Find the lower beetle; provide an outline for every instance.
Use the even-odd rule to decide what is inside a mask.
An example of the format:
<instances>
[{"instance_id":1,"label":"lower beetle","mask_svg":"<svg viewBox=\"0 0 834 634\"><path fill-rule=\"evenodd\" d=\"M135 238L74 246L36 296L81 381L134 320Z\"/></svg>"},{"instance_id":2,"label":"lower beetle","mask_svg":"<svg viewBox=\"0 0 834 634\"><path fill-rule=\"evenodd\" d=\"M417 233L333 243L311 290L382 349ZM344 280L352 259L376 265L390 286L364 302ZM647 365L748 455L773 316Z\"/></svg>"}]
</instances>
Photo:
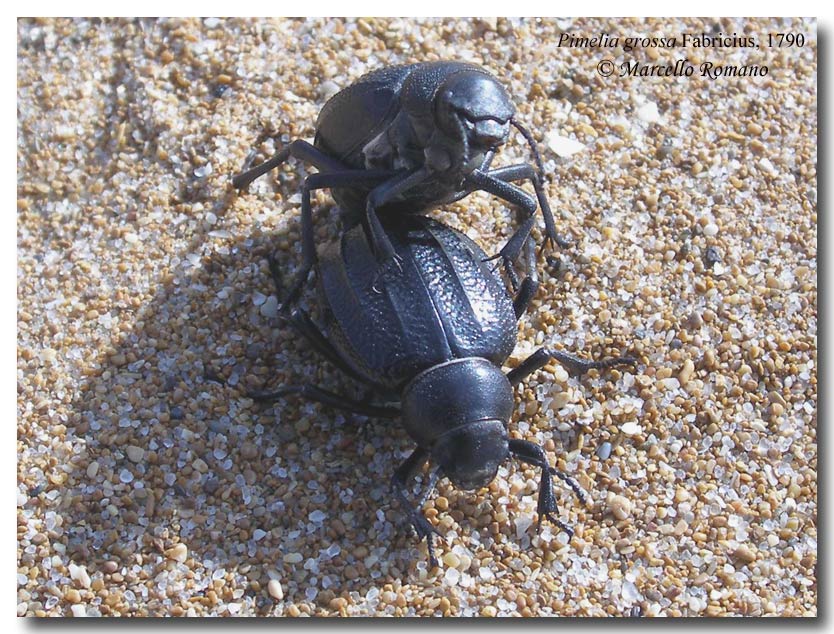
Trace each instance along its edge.
<instances>
[{"instance_id":1,"label":"lower beetle","mask_svg":"<svg viewBox=\"0 0 834 634\"><path fill-rule=\"evenodd\" d=\"M537 508L539 524L544 516L572 535L571 529L554 515L558 512L550 476L561 478L584 501L582 490L568 475L549 467L543 449L530 441L509 438L507 427L514 408L513 387L554 358L576 375L591 369L636 364L632 357L620 357L591 362L559 350L541 348L505 375L501 368L516 344L517 320L525 311L537 288L532 238L525 249L529 269L513 298L500 278L485 262L485 253L465 235L425 216L413 215L385 224L386 233L402 263L402 273L379 293L373 290L375 259L362 227L353 227L325 249L315 264L324 330L299 306L292 310L287 318L316 350L349 375L372 388L383 400L378 404L350 399L313 385L284 386L274 391L250 394L256 400L270 402L294 393L342 410L374 417L399 418L417 447L393 474L392 486L419 537L427 540L430 562L436 566L432 535L435 530L419 509L441 477L445 476L457 487L471 491L488 485L509 455L542 469ZM416 509L408 501L406 480L428 461L434 463L427 488ZM269 260L276 287L282 286L276 262Z\"/></svg>"},{"instance_id":2,"label":"lower beetle","mask_svg":"<svg viewBox=\"0 0 834 634\"><path fill-rule=\"evenodd\" d=\"M543 164L532 135L515 119L515 106L496 77L478 65L448 60L385 67L366 74L327 101L317 118L314 144L298 139L281 148L274 157L232 178L235 189L244 190L251 182L292 157L312 164L320 171L305 178L302 193L302 221L305 255L313 251L310 191L329 187L349 226L361 222L366 226L377 262L401 265L397 251L387 237L377 213L411 214L461 199L476 190L484 190L516 206L530 216L500 252L506 264L518 255L533 225L537 203L541 208L546 226L546 239L566 247L567 243L557 235L553 216L543 188ZM525 163L491 169L494 154L509 138L510 126L515 127L529 143L537 168ZM284 302L289 303L298 294L314 262L308 254ZM531 181L535 190L535 199L512 182Z\"/></svg>"}]
</instances>

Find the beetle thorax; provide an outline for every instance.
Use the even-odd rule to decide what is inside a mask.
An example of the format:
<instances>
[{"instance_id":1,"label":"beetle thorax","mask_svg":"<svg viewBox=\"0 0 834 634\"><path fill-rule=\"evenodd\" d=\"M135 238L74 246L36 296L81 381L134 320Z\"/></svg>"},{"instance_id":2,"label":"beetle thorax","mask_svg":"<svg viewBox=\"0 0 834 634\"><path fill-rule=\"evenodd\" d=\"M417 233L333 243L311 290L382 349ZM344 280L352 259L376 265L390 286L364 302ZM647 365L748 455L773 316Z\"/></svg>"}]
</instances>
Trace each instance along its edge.
<instances>
[{"instance_id":1,"label":"beetle thorax","mask_svg":"<svg viewBox=\"0 0 834 634\"><path fill-rule=\"evenodd\" d=\"M422 372L407 385L402 396L402 414L404 426L420 447L431 450L433 458L456 485L471 488L482 486L491 479L498 464L506 458L508 452L506 426L512 413L514 401L510 383L498 367L486 359L471 357L442 363Z\"/></svg>"}]
</instances>

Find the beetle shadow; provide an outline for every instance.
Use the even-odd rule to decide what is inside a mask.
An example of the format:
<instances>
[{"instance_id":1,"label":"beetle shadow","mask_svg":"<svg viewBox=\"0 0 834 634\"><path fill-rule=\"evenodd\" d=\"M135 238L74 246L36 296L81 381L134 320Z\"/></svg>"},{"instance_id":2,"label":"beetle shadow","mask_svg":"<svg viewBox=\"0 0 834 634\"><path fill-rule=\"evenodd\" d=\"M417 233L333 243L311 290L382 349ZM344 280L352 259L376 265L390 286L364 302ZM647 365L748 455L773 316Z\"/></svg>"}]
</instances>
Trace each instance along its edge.
<instances>
[{"instance_id":1,"label":"beetle shadow","mask_svg":"<svg viewBox=\"0 0 834 634\"><path fill-rule=\"evenodd\" d=\"M75 438L66 481L60 488L48 482L30 490L30 504L45 503L57 511L47 526L56 540L66 539L66 560L85 567L93 580L103 578L105 588L125 582L134 598L152 614L166 614L178 602L186 612L193 602L241 601L231 586L252 598L257 614L275 614L276 602L265 592L269 578L280 578L288 604L309 602L311 611L327 610L331 598L414 581L414 565L424 559L389 493L389 477L410 448L405 434L395 422L345 417L330 408L291 397L267 407L246 396L253 389L312 382L339 393L359 395L363 388L318 356L309 344L271 314L273 287L266 256L274 252L281 269L292 273L301 256L292 249L275 249L275 245L297 245L300 223L291 218L285 229L219 239L199 230L181 256L182 265L168 280L160 280L155 297L138 309L129 332L89 361L90 372L81 380L66 423L68 439ZM212 192L186 188L192 198L204 201L221 221L236 195L230 191L210 202ZM89 603L103 614L120 614L118 606L108 604L106 592ZM155 580L150 591L140 598L136 590L148 576ZM192 577L186 589L181 584L185 575ZM214 248L201 248L214 239Z\"/></svg>"}]
</instances>

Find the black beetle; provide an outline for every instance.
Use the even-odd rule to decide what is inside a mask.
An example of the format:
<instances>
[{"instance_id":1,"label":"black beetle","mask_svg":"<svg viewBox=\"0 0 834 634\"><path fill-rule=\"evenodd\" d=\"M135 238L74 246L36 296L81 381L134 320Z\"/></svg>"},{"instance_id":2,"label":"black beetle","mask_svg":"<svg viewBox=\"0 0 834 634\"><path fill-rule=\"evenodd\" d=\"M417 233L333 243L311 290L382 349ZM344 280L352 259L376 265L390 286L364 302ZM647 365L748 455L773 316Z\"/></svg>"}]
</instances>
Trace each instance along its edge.
<instances>
[{"instance_id":1,"label":"black beetle","mask_svg":"<svg viewBox=\"0 0 834 634\"><path fill-rule=\"evenodd\" d=\"M436 564L431 536L435 530L419 510L441 476L447 476L456 487L472 490L488 485L509 455L542 469L537 509L539 522L545 516L572 535L570 528L553 515L557 510L550 475L560 477L584 500L581 489L569 476L548 466L544 450L530 441L509 438L507 429L514 407L513 387L554 358L574 373L636 362L628 356L589 362L563 351L541 348L505 375L500 368L516 345L517 319L524 313L537 287L533 247L525 249L529 273L512 299L503 282L485 262L484 251L463 234L425 216L416 215L382 220L385 231L402 263L402 272L379 292L373 290L376 262L364 231L359 226L346 231L317 258L316 267L324 331L301 308L295 307L287 318L324 357L386 399L379 405L347 398L312 385L284 386L274 391L251 394L256 400L271 402L288 394L298 394L343 410L375 417L401 417L402 424L418 446L396 471L391 482L418 535L427 539L430 561ZM412 508L406 496L406 479L429 459L436 465L425 493L417 508ZM276 262L269 260L277 288L282 285Z\"/></svg>"},{"instance_id":2,"label":"black beetle","mask_svg":"<svg viewBox=\"0 0 834 634\"><path fill-rule=\"evenodd\" d=\"M484 190L522 208L529 216L500 252L506 265L517 257L534 221L537 199L546 224L546 240L568 246L556 233L553 216L542 186L544 168L532 135L514 118L515 108L498 79L479 66L462 62L442 61L385 67L367 74L326 101L317 119L314 145L298 139L280 149L273 158L234 177L233 186L243 190L254 180L292 157L311 163L320 171L305 178L302 191L302 227L304 262L283 303L288 305L297 296L314 263L314 251L310 191L329 187L345 216L345 227L362 222L366 226L377 261L400 265L396 250L385 235L377 213L415 213L460 199L476 190ZM524 163L490 170L495 151L507 141L511 125L517 128L529 144L538 169ZM533 181L536 199L511 182L524 180Z\"/></svg>"}]
</instances>

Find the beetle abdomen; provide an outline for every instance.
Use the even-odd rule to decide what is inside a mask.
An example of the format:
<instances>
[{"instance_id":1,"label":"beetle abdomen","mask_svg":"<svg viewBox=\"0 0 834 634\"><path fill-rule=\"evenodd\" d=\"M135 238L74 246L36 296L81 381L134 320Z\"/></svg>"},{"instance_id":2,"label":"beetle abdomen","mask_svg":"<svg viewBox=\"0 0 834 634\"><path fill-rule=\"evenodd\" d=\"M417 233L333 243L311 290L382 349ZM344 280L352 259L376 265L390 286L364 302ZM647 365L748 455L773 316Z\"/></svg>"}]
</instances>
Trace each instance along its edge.
<instances>
[{"instance_id":1,"label":"beetle abdomen","mask_svg":"<svg viewBox=\"0 0 834 634\"><path fill-rule=\"evenodd\" d=\"M361 157L361 149L393 120L399 110L399 97L403 83L416 64L383 68L370 72L336 94L325 103L317 119L315 145L328 154L339 159L351 167L361 169L365 167Z\"/></svg>"},{"instance_id":2,"label":"beetle abdomen","mask_svg":"<svg viewBox=\"0 0 834 634\"><path fill-rule=\"evenodd\" d=\"M516 324L512 303L502 282L483 261L486 257L483 251L464 235L440 223L421 216L411 216L387 228L395 250L402 259L402 272L388 272L378 284L380 293L371 289L378 267L361 226L349 231L323 255L320 261L320 285L331 313L330 336L361 373L374 383L393 390L421 371L438 363L464 357L482 357L500 366L513 349L516 339Z\"/></svg>"}]
</instances>

